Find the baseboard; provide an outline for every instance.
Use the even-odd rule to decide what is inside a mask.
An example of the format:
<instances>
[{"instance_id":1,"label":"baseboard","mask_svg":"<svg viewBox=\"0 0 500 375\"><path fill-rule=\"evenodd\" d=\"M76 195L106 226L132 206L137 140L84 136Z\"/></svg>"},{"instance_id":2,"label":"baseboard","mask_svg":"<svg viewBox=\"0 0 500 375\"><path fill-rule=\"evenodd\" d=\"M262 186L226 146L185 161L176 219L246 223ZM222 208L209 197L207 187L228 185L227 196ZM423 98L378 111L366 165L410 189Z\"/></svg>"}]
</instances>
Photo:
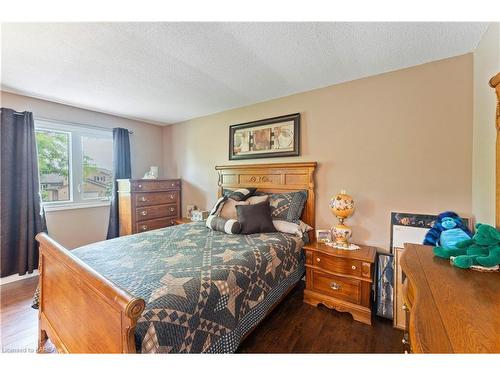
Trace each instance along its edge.
<instances>
[{"instance_id":1,"label":"baseboard","mask_svg":"<svg viewBox=\"0 0 500 375\"><path fill-rule=\"evenodd\" d=\"M38 270L34 270L32 273L28 273L24 275L11 275L6 277L0 278L0 285L2 285L18 281L24 279L33 277L37 277L39 274Z\"/></svg>"}]
</instances>

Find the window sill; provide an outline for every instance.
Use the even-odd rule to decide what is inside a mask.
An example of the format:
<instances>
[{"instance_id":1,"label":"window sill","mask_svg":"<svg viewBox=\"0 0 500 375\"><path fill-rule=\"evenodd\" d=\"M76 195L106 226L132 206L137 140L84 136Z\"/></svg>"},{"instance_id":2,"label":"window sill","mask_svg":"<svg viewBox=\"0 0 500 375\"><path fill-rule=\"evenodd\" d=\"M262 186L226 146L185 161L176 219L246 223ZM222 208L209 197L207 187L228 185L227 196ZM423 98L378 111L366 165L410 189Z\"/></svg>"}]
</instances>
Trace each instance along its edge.
<instances>
[{"instance_id":1,"label":"window sill","mask_svg":"<svg viewBox=\"0 0 500 375\"><path fill-rule=\"evenodd\" d=\"M84 209L110 206L110 201L106 201L104 202L82 203L55 204L52 204L44 205L44 211L46 212L50 212L68 210Z\"/></svg>"}]
</instances>

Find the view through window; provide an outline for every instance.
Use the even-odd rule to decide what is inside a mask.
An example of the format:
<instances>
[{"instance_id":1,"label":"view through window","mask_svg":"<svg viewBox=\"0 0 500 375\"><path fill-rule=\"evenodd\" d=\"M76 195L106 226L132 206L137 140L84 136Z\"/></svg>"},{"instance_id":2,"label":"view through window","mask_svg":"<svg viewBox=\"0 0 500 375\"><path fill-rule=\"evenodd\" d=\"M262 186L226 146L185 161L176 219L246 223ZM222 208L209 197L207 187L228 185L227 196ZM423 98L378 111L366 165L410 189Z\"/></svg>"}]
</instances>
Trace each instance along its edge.
<instances>
[{"instance_id":1,"label":"view through window","mask_svg":"<svg viewBox=\"0 0 500 375\"><path fill-rule=\"evenodd\" d=\"M47 202L69 201L71 199L70 194L71 189L70 166L69 162L70 156L70 133L59 131L40 129L36 129L36 137L38 156L38 163L42 201Z\"/></svg>"},{"instance_id":2,"label":"view through window","mask_svg":"<svg viewBox=\"0 0 500 375\"><path fill-rule=\"evenodd\" d=\"M112 180L112 139L85 135L82 139L83 165L83 180L82 189L83 199L100 199L107 198L111 196L113 178Z\"/></svg>"},{"instance_id":3,"label":"view through window","mask_svg":"<svg viewBox=\"0 0 500 375\"><path fill-rule=\"evenodd\" d=\"M40 188L43 202L48 204L55 203L89 203L93 201L99 201L108 200L111 196L113 180L112 175L112 139L111 132L103 130L98 130L70 125L41 121L36 121L36 135L40 181Z\"/></svg>"}]
</instances>

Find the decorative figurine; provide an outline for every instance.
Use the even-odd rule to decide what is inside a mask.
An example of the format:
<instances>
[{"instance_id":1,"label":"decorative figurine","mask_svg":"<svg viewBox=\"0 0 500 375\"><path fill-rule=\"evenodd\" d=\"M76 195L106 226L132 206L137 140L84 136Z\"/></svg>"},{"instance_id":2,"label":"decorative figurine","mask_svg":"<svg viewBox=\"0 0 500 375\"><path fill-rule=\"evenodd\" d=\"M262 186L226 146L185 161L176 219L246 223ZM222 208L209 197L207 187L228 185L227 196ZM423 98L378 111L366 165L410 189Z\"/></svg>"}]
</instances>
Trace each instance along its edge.
<instances>
[{"instance_id":1,"label":"decorative figurine","mask_svg":"<svg viewBox=\"0 0 500 375\"><path fill-rule=\"evenodd\" d=\"M350 248L349 240L353 234L351 228L344 223L344 220L351 216L354 212L354 202L352 197L343 190L340 193L332 197L329 203L329 205L334 215L338 218L339 224L332 226L331 231L332 237L335 247L344 248Z\"/></svg>"},{"instance_id":2,"label":"decorative figurine","mask_svg":"<svg viewBox=\"0 0 500 375\"><path fill-rule=\"evenodd\" d=\"M149 171L144 175L143 179L157 179L158 177L158 167L156 166L151 166Z\"/></svg>"}]
</instances>

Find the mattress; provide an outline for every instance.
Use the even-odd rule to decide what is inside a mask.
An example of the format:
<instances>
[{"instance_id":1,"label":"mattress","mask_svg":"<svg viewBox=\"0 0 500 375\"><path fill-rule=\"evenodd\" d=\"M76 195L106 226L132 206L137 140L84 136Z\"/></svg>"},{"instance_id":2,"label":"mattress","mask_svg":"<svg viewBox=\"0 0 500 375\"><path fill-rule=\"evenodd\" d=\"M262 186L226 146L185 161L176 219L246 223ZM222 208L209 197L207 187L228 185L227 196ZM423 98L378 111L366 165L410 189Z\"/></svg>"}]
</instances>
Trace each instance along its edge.
<instances>
[{"instance_id":1,"label":"mattress","mask_svg":"<svg viewBox=\"0 0 500 375\"><path fill-rule=\"evenodd\" d=\"M203 222L185 224L118 238L89 245L75 249L72 253L109 280L135 296L145 300L146 307L137 324L135 337L138 351L145 353L230 353L235 351L243 337L262 320L275 303L301 278L304 272L303 243L301 237L277 232L246 235L231 235L207 229Z\"/></svg>"}]
</instances>

